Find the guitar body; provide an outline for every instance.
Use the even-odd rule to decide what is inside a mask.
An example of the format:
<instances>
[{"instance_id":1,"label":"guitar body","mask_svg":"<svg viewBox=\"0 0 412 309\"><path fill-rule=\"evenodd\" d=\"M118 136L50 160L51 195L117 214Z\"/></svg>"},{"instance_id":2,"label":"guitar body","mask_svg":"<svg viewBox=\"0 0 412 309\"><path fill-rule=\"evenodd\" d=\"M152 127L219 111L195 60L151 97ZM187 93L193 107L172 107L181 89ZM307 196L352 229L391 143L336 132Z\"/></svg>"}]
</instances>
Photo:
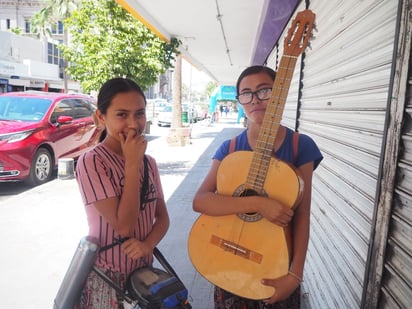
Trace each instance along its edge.
<instances>
[{"instance_id":1,"label":"guitar body","mask_svg":"<svg viewBox=\"0 0 412 309\"><path fill-rule=\"evenodd\" d=\"M241 215L215 216L200 215L190 231L188 246L189 255L193 264L199 273L212 283L234 294L251 299L264 299L273 295L275 289L260 284L261 278L277 278L287 274L289 267L289 249L284 229L270 222L258 214L239 214ZM296 171L285 162L272 158L269 165L265 182L263 186L263 191L256 194L268 196L292 208L300 199L303 188L303 183ZM247 151L238 151L230 154L222 161L218 171L217 182L217 188L218 194L234 196L242 196L245 190L244 186L252 160L253 152Z\"/></svg>"}]
</instances>

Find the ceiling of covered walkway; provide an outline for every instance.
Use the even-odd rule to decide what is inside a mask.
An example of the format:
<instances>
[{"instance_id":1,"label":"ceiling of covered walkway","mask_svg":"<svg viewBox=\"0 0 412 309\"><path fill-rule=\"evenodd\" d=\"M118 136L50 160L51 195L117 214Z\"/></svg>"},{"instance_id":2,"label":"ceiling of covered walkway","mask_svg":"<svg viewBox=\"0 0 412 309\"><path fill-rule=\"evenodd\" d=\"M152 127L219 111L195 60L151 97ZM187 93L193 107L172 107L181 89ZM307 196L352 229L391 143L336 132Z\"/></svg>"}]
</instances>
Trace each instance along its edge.
<instances>
[{"instance_id":1,"label":"ceiling of covered walkway","mask_svg":"<svg viewBox=\"0 0 412 309\"><path fill-rule=\"evenodd\" d=\"M221 85L234 85L239 74L247 66L253 64L263 64L275 44L296 7L299 0L149 0L116 0L125 8L161 38L167 41L176 36L182 43L180 49L185 59L198 69L204 72Z\"/></svg>"}]
</instances>

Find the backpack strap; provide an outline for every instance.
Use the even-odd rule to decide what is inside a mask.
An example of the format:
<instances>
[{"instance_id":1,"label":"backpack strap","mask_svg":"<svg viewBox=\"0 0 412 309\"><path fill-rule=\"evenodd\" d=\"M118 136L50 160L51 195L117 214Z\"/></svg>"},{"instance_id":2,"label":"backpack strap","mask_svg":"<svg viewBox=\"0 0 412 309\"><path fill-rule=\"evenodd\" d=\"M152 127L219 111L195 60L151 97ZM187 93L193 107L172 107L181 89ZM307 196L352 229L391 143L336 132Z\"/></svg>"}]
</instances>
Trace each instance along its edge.
<instances>
[{"instance_id":1,"label":"backpack strap","mask_svg":"<svg viewBox=\"0 0 412 309\"><path fill-rule=\"evenodd\" d=\"M234 152L236 144L236 136L234 137L230 140L229 149L228 153L230 153Z\"/></svg>"},{"instance_id":2,"label":"backpack strap","mask_svg":"<svg viewBox=\"0 0 412 309\"><path fill-rule=\"evenodd\" d=\"M149 188L149 166L148 159L146 155L145 154L143 159L144 163L144 175L141 189L140 194L140 209L144 209L144 204L145 204Z\"/></svg>"},{"instance_id":3,"label":"backpack strap","mask_svg":"<svg viewBox=\"0 0 412 309\"><path fill-rule=\"evenodd\" d=\"M293 134L293 143L292 147L293 155L293 162L296 163L297 159L298 149L299 133L295 131Z\"/></svg>"}]
</instances>

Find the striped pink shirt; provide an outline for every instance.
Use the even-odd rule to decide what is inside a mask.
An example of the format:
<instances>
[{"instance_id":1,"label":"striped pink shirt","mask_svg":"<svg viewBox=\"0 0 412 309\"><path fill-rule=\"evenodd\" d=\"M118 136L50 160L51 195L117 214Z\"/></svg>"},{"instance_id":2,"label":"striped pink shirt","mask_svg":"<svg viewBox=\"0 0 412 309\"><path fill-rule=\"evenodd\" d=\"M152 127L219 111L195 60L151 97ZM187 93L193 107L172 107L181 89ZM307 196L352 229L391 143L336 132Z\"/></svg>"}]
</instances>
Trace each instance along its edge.
<instances>
[{"instance_id":1,"label":"striped pink shirt","mask_svg":"<svg viewBox=\"0 0 412 309\"><path fill-rule=\"evenodd\" d=\"M101 248L111 244L120 237L104 217L103 218L93 205L94 202L113 197L120 197L123 191L124 181L124 159L112 151L101 143L96 146L95 148L81 156L78 160L76 168L76 177L85 208L89 227L89 235L98 239L100 243ZM151 157L146 155L148 159L149 175L149 193L146 199L147 203L143 204L143 208L136 223L134 231L134 237L140 240L144 240L151 231L155 217L156 200L164 198L157 166L155 160ZM109 269L113 271L129 274L135 269L152 263L152 258L146 259L133 260L129 258L120 250L120 246L117 245L112 248L100 253L96 263L97 266ZM144 169L142 164L140 180L136 179L136 181L143 181L143 173Z\"/></svg>"}]
</instances>

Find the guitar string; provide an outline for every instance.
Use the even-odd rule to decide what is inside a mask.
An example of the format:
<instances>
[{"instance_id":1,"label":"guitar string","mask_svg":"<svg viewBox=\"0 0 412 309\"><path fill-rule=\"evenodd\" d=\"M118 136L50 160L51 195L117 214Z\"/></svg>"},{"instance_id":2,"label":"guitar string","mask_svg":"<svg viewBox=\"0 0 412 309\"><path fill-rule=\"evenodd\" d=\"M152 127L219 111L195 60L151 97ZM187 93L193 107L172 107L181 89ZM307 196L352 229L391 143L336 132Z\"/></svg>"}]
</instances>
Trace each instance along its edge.
<instances>
[{"instance_id":1,"label":"guitar string","mask_svg":"<svg viewBox=\"0 0 412 309\"><path fill-rule=\"evenodd\" d=\"M270 102L267 107L270 107L265 112L263 123L264 128L268 127L269 133L262 131L259 132L258 141L256 145L248 175L245 190L250 189L255 190L257 194L261 195L264 190L264 183L266 179L267 171L272 155L272 151L283 112L291 82L297 58L295 57L289 57L284 55L281 60L270 98ZM233 234L238 236L236 241L234 241L238 249L241 237L245 228L245 221L243 218L241 225L240 233L236 233L233 228ZM254 180L252 183L250 175L253 175ZM235 254L236 255L238 251L236 249ZM270 104L276 104L273 106Z\"/></svg>"},{"instance_id":2,"label":"guitar string","mask_svg":"<svg viewBox=\"0 0 412 309\"><path fill-rule=\"evenodd\" d=\"M254 159L253 157L251 171L254 172L249 174L247 181L248 186L252 187L252 189L261 188L260 186L263 184L266 174L255 184L258 176L262 170L267 172L268 159L272 154L272 149L277 133L286 100L286 98L289 88L294 70L294 65L296 62L296 57L283 56L287 58L282 58L277 75L280 77L280 81L275 80L270 100L272 102L276 102L274 107L269 104L269 113L265 114L264 121L264 128L268 127L268 132L262 131L259 135L257 144L255 148ZM279 91L279 95L275 94ZM275 101L277 97L279 100Z\"/></svg>"}]
</instances>

